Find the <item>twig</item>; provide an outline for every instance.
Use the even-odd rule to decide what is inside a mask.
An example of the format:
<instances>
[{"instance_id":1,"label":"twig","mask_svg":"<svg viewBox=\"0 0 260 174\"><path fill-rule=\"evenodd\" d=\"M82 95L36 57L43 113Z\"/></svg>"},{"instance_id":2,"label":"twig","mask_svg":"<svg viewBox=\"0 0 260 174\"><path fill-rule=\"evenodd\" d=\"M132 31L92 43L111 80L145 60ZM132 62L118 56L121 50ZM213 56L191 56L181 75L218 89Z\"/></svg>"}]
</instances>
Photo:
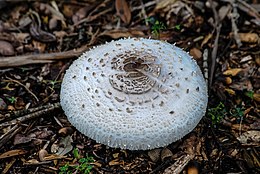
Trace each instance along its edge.
<instances>
[{"instance_id":1,"label":"twig","mask_svg":"<svg viewBox=\"0 0 260 174\"><path fill-rule=\"evenodd\" d=\"M142 0L140 0L141 6L141 12L144 18L144 19L148 19L147 13L146 13L144 5ZM146 27L147 26L149 25L147 20L145 20Z\"/></svg>"},{"instance_id":2,"label":"twig","mask_svg":"<svg viewBox=\"0 0 260 174\"><path fill-rule=\"evenodd\" d=\"M7 132L0 137L0 148L7 142L22 129L21 126L17 125L14 126Z\"/></svg>"},{"instance_id":3,"label":"twig","mask_svg":"<svg viewBox=\"0 0 260 174\"><path fill-rule=\"evenodd\" d=\"M241 47L242 45L241 40L238 34L238 28L236 24L236 21L239 17L239 15L237 11L237 4L233 3L231 4L233 8L233 9L231 13L230 14L231 21L232 25L232 30L234 34L234 37L238 47Z\"/></svg>"},{"instance_id":4,"label":"twig","mask_svg":"<svg viewBox=\"0 0 260 174\"><path fill-rule=\"evenodd\" d=\"M211 0L209 0L214 16L214 20L215 20L214 26L216 30L216 37L214 41L214 45L211 56L211 67L210 72L209 87L213 86L212 85L213 78L214 74L216 61L218 46L218 42L221 29L222 25L220 22L220 20L216 9L213 4L213 1Z\"/></svg>"},{"instance_id":5,"label":"twig","mask_svg":"<svg viewBox=\"0 0 260 174\"><path fill-rule=\"evenodd\" d=\"M35 98L38 103L39 101L39 100L37 96L26 86L17 80L12 79L8 77L6 77L9 81L14 82L25 88L28 92L29 93Z\"/></svg>"},{"instance_id":6,"label":"twig","mask_svg":"<svg viewBox=\"0 0 260 174\"><path fill-rule=\"evenodd\" d=\"M160 1L158 0L153 0L155 1L150 1L146 3L136 7L133 7L131 11L133 12L134 11L142 9L144 6L144 8L149 7L158 3Z\"/></svg>"},{"instance_id":7,"label":"twig","mask_svg":"<svg viewBox=\"0 0 260 174\"><path fill-rule=\"evenodd\" d=\"M163 174L178 174L182 172L185 167L189 162L191 160L195 157L193 156L192 156L188 154L186 155L184 155L179 158L176 162L169 167L164 170Z\"/></svg>"},{"instance_id":8,"label":"twig","mask_svg":"<svg viewBox=\"0 0 260 174\"><path fill-rule=\"evenodd\" d=\"M78 49L75 49L63 52L56 53L40 54L26 55L10 57L1 57L0 60L0 69L1 67L3 68L19 66L24 65L33 64L46 63L50 63L56 60L65 59L76 57L80 55L84 52L89 49L89 44L83 46Z\"/></svg>"},{"instance_id":9,"label":"twig","mask_svg":"<svg viewBox=\"0 0 260 174\"><path fill-rule=\"evenodd\" d=\"M260 19L260 15L257 10L250 5L246 2L243 0L237 0L238 4L238 7L249 15L256 18L259 22Z\"/></svg>"},{"instance_id":10,"label":"twig","mask_svg":"<svg viewBox=\"0 0 260 174\"><path fill-rule=\"evenodd\" d=\"M28 114L18 118L5 122L1 123L0 125L0 129L4 128L4 127L16 124L20 122L22 122L32 119L40 117L40 116L45 114L56 109L60 108L60 103L56 103L49 105L49 107L45 109L37 111L33 113Z\"/></svg>"},{"instance_id":11,"label":"twig","mask_svg":"<svg viewBox=\"0 0 260 174\"><path fill-rule=\"evenodd\" d=\"M215 69L216 60L218 47L218 43L221 29L222 25L223 24L219 24L216 29L216 36L214 41L214 45L211 56L211 61L212 59L211 63L210 76L209 83L209 87L213 86L212 85L213 78Z\"/></svg>"},{"instance_id":12,"label":"twig","mask_svg":"<svg viewBox=\"0 0 260 174\"><path fill-rule=\"evenodd\" d=\"M38 107L32 108L21 110L13 111L10 113L6 113L4 116L4 120L0 120L2 123L5 120L9 120L10 118L13 119L19 117L23 115L29 114L33 112L38 112L36 111L47 109L51 107L51 106L55 104L49 104L47 105L40 106Z\"/></svg>"},{"instance_id":13,"label":"twig","mask_svg":"<svg viewBox=\"0 0 260 174\"><path fill-rule=\"evenodd\" d=\"M207 85L208 83L208 49L205 49L203 53L203 67L204 77L206 81Z\"/></svg>"}]
</instances>

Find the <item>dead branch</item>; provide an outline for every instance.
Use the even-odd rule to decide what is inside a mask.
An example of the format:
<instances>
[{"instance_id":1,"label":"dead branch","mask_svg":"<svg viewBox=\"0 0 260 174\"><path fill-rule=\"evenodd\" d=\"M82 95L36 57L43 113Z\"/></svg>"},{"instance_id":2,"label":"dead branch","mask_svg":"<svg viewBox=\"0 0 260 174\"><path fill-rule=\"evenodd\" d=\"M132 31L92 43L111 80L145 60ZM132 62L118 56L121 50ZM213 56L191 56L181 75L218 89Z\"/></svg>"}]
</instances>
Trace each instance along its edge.
<instances>
[{"instance_id":1,"label":"dead branch","mask_svg":"<svg viewBox=\"0 0 260 174\"><path fill-rule=\"evenodd\" d=\"M219 38L222 25L220 20L219 17L219 16L215 7L212 0L210 0L210 5L212 9L214 15L214 19L215 21L214 25L216 32L216 37L214 41L214 45L211 56L211 65L209 81L209 87L213 86L212 85L213 78L214 74L216 61L218 46L218 42Z\"/></svg>"},{"instance_id":2,"label":"dead branch","mask_svg":"<svg viewBox=\"0 0 260 174\"><path fill-rule=\"evenodd\" d=\"M48 105L48 107L44 109L28 114L25 115L18 118L16 118L12 120L4 122L0 124L0 129L4 128L4 127L16 124L22 122L32 119L37 118L56 109L60 108L60 103L56 103Z\"/></svg>"},{"instance_id":3,"label":"dead branch","mask_svg":"<svg viewBox=\"0 0 260 174\"><path fill-rule=\"evenodd\" d=\"M0 148L5 144L15 135L20 131L21 131L22 127L20 125L16 125L14 126L8 131L0 137Z\"/></svg>"},{"instance_id":4,"label":"dead branch","mask_svg":"<svg viewBox=\"0 0 260 174\"><path fill-rule=\"evenodd\" d=\"M55 53L42 54L24 55L20 56L4 57L0 58L0 68L14 67L17 66L32 64L39 64L46 63L50 63L56 60L66 59L70 58L74 58L77 57L87 50L89 49L89 44L83 46L78 49L75 49L63 52Z\"/></svg>"}]
</instances>

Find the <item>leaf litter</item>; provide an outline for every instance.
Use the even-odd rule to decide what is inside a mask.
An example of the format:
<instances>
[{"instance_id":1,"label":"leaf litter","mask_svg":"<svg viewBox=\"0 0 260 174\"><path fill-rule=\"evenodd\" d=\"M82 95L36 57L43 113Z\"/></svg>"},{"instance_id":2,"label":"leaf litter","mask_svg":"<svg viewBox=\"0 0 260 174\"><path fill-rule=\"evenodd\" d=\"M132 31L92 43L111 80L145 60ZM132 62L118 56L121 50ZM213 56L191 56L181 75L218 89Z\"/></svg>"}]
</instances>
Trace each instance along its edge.
<instances>
[{"instance_id":1,"label":"leaf litter","mask_svg":"<svg viewBox=\"0 0 260 174\"><path fill-rule=\"evenodd\" d=\"M23 6L20 2L0 3L0 30L0 159L0 170L4 173L58 173L61 167L80 165L80 158L84 159L89 156L93 157L91 173L189 173L193 172L208 173L260 173L259 139L260 125L259 111L260 93L259 69L260 61L259 42L260 10L258 1L225 0L221 1L210 0L206 1L185 1L181 0L143 1L108 0L102 1L84 0L86 1L65 1L35 2L27 1ZM193 132L176 142L163 149L156 149L149 151L132 151L109 148L94 141L76 131L70 124L64 114L59 107L59 97L60 83L67 68L75 58L93 46L123 37L145 37L164 40L173 43L191 53L205 73L209 71L209 108L207 114ZM74 154L77 148L78 155Z\"/></svg>"}]
</instances>

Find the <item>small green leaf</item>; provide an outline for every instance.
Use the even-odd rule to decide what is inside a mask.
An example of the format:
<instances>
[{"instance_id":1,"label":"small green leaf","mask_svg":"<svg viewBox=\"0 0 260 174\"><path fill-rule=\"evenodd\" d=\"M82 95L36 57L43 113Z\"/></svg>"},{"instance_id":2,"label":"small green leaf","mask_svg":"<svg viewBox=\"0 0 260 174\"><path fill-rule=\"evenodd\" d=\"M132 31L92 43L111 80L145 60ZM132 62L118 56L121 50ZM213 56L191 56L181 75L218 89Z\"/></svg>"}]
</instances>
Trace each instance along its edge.
<instances>
[{"instance_id":1,"label":"small green leaf","mask_svg":"<svg viewBox=\"0 0 260 174\"><path fill-rule=\"evenodd\" d=\"M73 151L73 154L76 159L79 159L80 157L79 151L76 147Z\"/></svg>"},{"instance_id":2,"label":"small green leaf","mask_svg":"<svg viewBox=\"0 0 260 174\"><path fill-rule=\"evenodd\" d=\"M253 99L254 91L249 91L245 92L245 95L252 99Z\"/></svg>"},{"instance_id":3,"label":"small green leaf","mask_svg":"<svg viewBox=\"0 0 260 174\"><path fill-rule=\"evenodd\" d=\"M181 28L181 25L179 24L174 27L178 30L182 29Z\"/></svg>"}]
</instances>

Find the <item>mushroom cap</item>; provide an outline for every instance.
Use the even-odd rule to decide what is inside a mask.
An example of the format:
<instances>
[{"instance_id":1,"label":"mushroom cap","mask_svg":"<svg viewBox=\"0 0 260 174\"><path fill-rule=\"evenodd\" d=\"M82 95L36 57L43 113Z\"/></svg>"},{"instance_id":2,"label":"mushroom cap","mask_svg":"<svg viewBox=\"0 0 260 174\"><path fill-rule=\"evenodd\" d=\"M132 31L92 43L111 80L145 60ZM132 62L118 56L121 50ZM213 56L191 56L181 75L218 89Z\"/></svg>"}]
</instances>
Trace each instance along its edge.
<instances>
[{"instance_id":1,"label":"mushroom cap","mask_svg":"<svg viewBox=\"0 0 260 174\"><path fill-rule=\"evenodd\" d=\"M92 49L86 52L75 61L66 72L61 87L61 105L70 122L74 126L82 133L98 142L112 147L116 147L133 150L143 150L156 148L165 146L181 138L193 130L204 115L206 110L208 98L207 93L207 87L201 71L195 61L183 50L175 46L165 42L156 40L140 38L128 38L110 42Z\"/></svg>"}]
</instances>

